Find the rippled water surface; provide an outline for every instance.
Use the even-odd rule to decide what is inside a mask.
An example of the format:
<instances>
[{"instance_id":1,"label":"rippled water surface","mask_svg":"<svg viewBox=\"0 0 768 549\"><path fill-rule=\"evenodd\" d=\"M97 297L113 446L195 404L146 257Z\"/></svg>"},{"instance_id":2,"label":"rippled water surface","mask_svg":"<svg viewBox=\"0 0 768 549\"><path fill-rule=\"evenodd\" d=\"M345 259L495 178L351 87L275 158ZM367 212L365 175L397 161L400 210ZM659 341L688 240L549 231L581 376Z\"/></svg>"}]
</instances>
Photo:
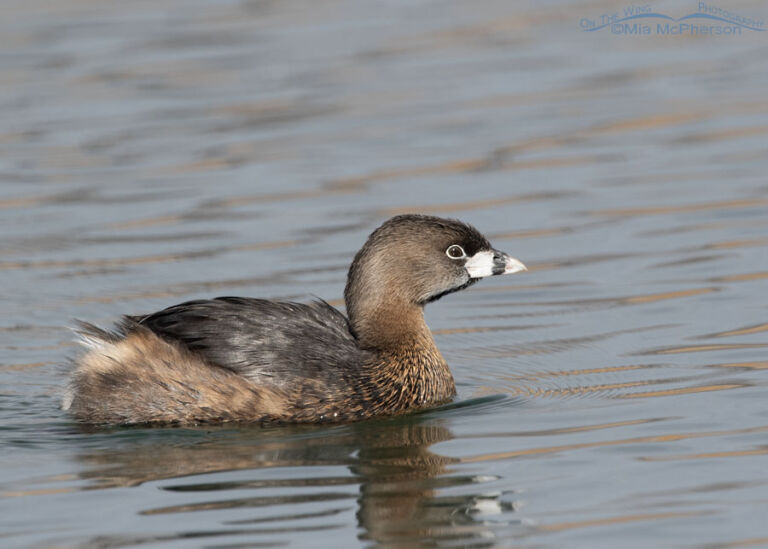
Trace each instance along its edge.
<instances>
[{"instance_id":1,"label":"rippled water surface","mask_svg":"<svg viewBox=\"0 0 768 549\"><path fill-rule=\"evenodd\" d=\"M0 38L0 545L4 547L599 547L724 547L768 544L768 30L725 36L628 36L582 31L579 21L619 9L610 2L326 2L194 1L114 2L4 2ZM182 300L231 294L299 299L321 296L340 306L348 262L371 230L393 213L414 211L457 217L477 225L495 244L529 264L530 273L488 280L427 307L427 319L457 379L459 394L453 405L396 419L329 427L81 430L58 407L67 358L76 352L69 327L75 317L106 325L121 314L149 312ZM727 2L733 12L766 21L765 2ZM653 8L678 18L697 9L697 2L661 2Z\"/></svg>"}]
</instances>

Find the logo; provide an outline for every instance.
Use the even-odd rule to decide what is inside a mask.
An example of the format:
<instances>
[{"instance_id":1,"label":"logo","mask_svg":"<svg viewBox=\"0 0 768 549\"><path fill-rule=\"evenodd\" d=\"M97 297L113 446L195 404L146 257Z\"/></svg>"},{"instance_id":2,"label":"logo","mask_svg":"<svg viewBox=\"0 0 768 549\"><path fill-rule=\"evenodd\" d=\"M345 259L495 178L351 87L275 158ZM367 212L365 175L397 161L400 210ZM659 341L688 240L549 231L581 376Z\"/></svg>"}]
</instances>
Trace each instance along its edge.
<instances>
[{"instance_id":1,"label":"logo","mask_svg":"<svg viewBox=\"0 0 768 549\"><path fill-rule=\"evenodd\" d=\"M766 30L766 25L764 20L743 16L732 11L702 2L698 2L697 11L678 18L653 11L650 5L630 5L624 8L622 12L605 13L594 19L582 18L579 23L583 31L588 32L608 31L615 35L637 36L652 35L668 36L681 35L697 36L708 35L716 36L737 35L748 32L762 32Z\"/></svg>"}]
</instances>

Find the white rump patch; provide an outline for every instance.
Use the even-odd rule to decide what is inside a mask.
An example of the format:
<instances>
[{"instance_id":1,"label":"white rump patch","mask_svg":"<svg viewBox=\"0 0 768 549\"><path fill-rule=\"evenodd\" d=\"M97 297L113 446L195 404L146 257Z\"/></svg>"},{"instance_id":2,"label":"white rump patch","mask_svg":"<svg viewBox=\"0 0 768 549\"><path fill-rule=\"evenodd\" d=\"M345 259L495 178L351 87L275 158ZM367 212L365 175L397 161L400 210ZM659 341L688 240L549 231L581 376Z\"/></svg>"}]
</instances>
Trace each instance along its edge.
<instances>
[{"instance_id":1,"label":"white rump patch","mask_svg":"<svg viewBox=\"0 0 768 549\"><path fill-rule=\"evenodd\" d=\"M62 399L61 406L62 410L69 410L74 398L74 394L72 390L68 389L65 393Z\"/></svg>"},{"instance_id":2,"label":"white rump patch","mask_svg":"<svg viewBox=\"0 0 768 549\"><path fill-rule=\"evenodd\" d=\"M98 351L106 349L108 347L114 345L112 343L89 333L81 331L77 329L73 329L76 337L76 343L90 350Z\"/></svg>"}]
</instances>

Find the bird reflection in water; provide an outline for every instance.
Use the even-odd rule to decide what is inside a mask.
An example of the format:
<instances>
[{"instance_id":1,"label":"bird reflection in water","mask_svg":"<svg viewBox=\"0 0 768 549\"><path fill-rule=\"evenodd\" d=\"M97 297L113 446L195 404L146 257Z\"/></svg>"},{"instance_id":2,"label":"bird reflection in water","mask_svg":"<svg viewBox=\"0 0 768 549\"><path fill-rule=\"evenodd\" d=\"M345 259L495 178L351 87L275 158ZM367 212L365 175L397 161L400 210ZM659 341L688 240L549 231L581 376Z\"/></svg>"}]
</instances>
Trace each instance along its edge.
<instances>
[{"instance_id":1,"label":"bird reflection in water","mask_svg":"<svg viewBox=\"0 0 768 549\"><path fill-rule=\"evenodd\" d=\"M271 539L282 530L270 527L292 521L285 534L295 533L306 521L307 530L333 528L333 524L318 527L317 517L327 516L326 522L334 523L332 516L350 509L345 503L356 498L360 540L377 542L380 547L431 547L450 540L481 547L494 542L493 527L511 523L475 521L478 512L486 515L512 511L512 503L502 503L500 494L472 490L470 495L442 495L446 488L470 485L493 479L451 473L451 466L460 460L430 452L431 445L453 439L452 432L438 420L414 416L326 428L319 427L260 429L251 428L206 430L121 430L107 435L113 448L81 455L89 469L80 476L90 481L89 489L137 486L143 483L160 481L163 490L180 493L193 492L195 497L176 505L141 509L140 516L238 508L237 515L207 532L195 530L195 537L234 535L260 536L268 532ZM240 471L238 480L207 481L204 477L176 483L162 482L174 478L226 471ZM146 539L112 540L118 544L177 539L191 534L175 531L167 535L157 534ZM276 470L266 475L263 468L302 468L306 475L300 478ZM352 475L327 476L329 466L346 466ZM236 489L239 498L221 500L221 494ZM215 492L217 496L200 502L200 493ZM243 508L258 510L253 517L243 518ZM323 466L322 476L313 476L313 466ZM242 497L243 490L255 490L253 497ZM123 448L114 449L115 433ZM344 489L359 484L359 492ZM304 495L296 491L302 487L310 488Z\"/></svg>"}]
</instances>

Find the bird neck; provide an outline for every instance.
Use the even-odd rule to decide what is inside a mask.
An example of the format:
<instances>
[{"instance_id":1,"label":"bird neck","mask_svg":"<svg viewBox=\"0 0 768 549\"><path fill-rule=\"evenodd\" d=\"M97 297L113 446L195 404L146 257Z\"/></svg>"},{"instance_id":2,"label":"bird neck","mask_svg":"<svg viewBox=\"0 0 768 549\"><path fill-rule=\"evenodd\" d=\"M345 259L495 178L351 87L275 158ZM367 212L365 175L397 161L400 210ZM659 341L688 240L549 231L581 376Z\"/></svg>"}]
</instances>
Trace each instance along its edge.
<instances>
[{"instance_id":1,"label":"bird neck","mask_svg":"<svg viewBox=\"0 0 768 549\"><path fill-rule=\"evenodd\" d=\"M421 306L399 302L390 298L376 303L368 302L366 308L350 311L350 320L361 347L372 352L374 358L364 366L368 377L379 393L379 400L392 410L405 409L432 405L449 400L455 393L455 384L449 368L437 347L430 331L424 320L423 310Z\"/></svg>"},{"instance_id":2,"label":"bird neck","mask_svg":"<svg viewBox=\"0 0 768 549\"><path fill-rule=\"evenodd\" d=\"M430 350L436 347L431 332L425 322L422 306L411 303L394 295L379 296L367 296L361 299L347 300L347 310L352 330L362 348L376 352L394 353L402 349L419 349Z\"/></svg>"}]
</instances>

